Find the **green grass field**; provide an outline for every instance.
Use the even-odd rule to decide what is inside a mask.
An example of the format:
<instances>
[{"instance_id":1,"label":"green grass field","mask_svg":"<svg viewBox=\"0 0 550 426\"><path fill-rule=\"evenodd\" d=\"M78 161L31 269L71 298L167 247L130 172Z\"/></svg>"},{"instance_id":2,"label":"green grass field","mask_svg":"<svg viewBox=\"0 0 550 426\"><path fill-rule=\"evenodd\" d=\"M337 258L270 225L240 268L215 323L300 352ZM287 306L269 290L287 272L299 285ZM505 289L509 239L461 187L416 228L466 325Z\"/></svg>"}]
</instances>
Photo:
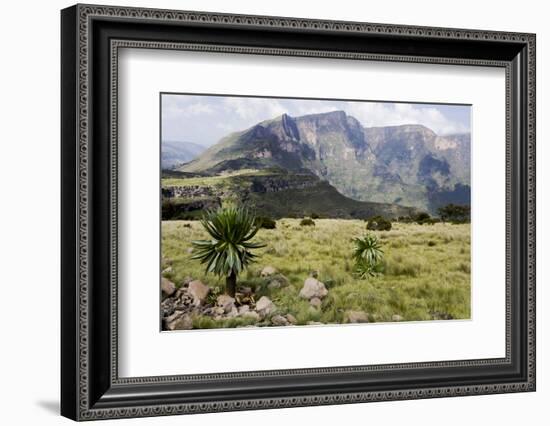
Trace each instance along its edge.
<instances>
[{"instance_id":1,"label":"green grass field","mask_svg":"<svg viewBox=\"0 0 550 426\"><path fill-rule=\"evenodd\" d=\"M300 219L280 219L275 230L260 230L255 240L266 243L266 247L257 251L260 256L257 263L238 277L237 285L255 288L257 298L265 294L277 305L278 313L295 315L298 324L306 324L311 321L326 323L343 323L346 311L362 311L367 313L369 322L386 322L394 320L415 321L445 319L470 319L470 224L455 225L444 223L425 225L394 223L391 231L369 231L379 237L384 252L383 271L381 275L365 280L355 278L351 256L353 248L352 238L365 234L365 222L359 220L325 219L315 220L315 226L299 226ZM164 267L169 263L172 269L166 276L179 286L187 276L200 280L214 289L213 296L223 293L225 280L212 275L205 275L204 266L190 258L191 241L208 238L199 221L163 221L162 226L162 251ZM299 298L298 294L305 280L314 270L328 289L328 296L324 298L320 309L312 308L308 301ZM266 280L260 277L260 271L267 265L273 266L291 282L287 288L267 289ZM214 324L209 318L196 318L193 324L198 327L232 327L240 324L235 319Z\"/></svg>"}]
</instances>

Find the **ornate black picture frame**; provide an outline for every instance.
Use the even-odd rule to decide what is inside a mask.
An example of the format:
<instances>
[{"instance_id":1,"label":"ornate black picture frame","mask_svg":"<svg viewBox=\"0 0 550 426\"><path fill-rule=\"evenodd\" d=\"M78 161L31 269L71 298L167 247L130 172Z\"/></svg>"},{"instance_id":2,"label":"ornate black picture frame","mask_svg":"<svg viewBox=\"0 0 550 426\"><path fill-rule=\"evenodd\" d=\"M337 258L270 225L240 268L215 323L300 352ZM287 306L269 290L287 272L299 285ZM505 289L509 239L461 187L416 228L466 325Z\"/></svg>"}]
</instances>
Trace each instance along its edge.
<instances>
[{"instance_id":1,"label":"ornate black picture frame","mask_svg":"<svg viewBox=\"0 0 550 426\"><path fill-rule=\"evenodd\" d=\"M85 5L77 5L61 11L62 43L62 147L62 268L61 301L62 339L61 414L75 420L84 420L241 410L529 391L535 391L535 34L300 19ZM500 67L506 70L506 195L507 199L506 232L506 352L505 358L421 363L374 365L178 376L122 378L118 377L117 278L117 53L119 48L176 49L270 55L290 55L357 60L412 62Z\"/></svg>"}]
</instances>

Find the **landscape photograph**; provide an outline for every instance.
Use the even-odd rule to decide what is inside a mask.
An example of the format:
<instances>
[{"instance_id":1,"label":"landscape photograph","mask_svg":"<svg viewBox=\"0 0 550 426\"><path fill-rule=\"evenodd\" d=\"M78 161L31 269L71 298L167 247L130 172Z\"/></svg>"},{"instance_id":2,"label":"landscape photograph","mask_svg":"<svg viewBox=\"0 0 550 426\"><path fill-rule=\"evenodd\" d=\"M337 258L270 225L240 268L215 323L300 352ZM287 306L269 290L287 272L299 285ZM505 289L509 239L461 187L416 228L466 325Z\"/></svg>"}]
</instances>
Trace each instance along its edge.
<instances>
[{"instance_id":1,"label":"landscape photograph","mask_svg":"<svg viewBox=\"0 0 550 426\"><path fill-rule=\"evenodd\" d=\"M160 175L161 248L160 267L160 327L162 331L258 327L281 327L461 320L471 319L470 233L471 153L471 105L354 100L160 93Z\"/></svg>"}]
</instances>

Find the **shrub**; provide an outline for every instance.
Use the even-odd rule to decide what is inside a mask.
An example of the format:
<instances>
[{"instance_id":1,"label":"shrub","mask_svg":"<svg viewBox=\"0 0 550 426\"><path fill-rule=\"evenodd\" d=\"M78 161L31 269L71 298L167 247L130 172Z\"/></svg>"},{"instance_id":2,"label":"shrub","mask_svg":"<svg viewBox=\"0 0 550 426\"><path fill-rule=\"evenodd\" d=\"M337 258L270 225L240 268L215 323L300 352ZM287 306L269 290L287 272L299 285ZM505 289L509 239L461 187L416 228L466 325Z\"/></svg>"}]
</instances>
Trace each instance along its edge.
<instances>
[{"instance_id":1,"label":"shrub","mask_svg":"<svg viewBox=\"0 0 550 426\"><path fill-rule=\"evenodd\" d=\"M305 218L301 220L300 223L301 226L315 226L315 222L310 218Z\"/></svg>"},{"instance_id":2,"label":"shrub","mask_svg":"<svg viewBox=\"0 0 550 426\"><path fill-rule=\"evenodd\" d=\"M428 224L432 224L436 223L437 219L431 218L429 214L425 212L421 212L414 217L414 221L418 224L421 225Z\"/></svg>"},{"instance_id":3,"label":"shrub","mask_svg":"<svg viewBox=\"0 0 550 426\"><path fill-rule=\"evenodd\" d=\"M391 221L381 216L376 216L369 219L366 228L368 230L389 231L392 227Z\"/></svg>"},{"instance_id":4,"label":"shrub","mask_svg":"<svg viewBox=\"0 0 550 426\"><path fill-rule=\"evenodd\" d=\"M276 227L276 221L269 217L261 216L256 218L255 223L257 227L267 229L275 229Z\"/></svg>"},{"instance_id":5,"label":"shrub","mask_svg":"<svg viewBox=\"0 0 550 426\"><path fill-rule=\"evenodd\" d=\"M309 216L313 219L319 219L320 217L320 215L316 213L313 213Z\"/></svg>"},{"instance_id":6,"label":"shrub","mask_svg":"<svg viewBox=\"0 0 550 426\"><path fill-rule=\"evenodd\" d=\"M452 203L438 209L438 212L440 216L442 221L449 221L454 224L461 223L466 223L470 222L470 205L456 205Z\"/></svg>"}]
</instances>

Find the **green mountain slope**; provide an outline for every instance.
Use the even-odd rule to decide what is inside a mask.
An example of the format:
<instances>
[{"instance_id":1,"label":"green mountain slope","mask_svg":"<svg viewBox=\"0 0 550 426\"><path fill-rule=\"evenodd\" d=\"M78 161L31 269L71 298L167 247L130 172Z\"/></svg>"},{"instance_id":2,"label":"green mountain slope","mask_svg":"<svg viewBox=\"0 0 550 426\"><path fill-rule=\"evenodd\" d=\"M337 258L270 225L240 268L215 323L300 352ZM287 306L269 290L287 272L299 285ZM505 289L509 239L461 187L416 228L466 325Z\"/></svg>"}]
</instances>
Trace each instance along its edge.
<instances>
[{"instance_id":1,"label":"green mountain slope","mask_svg":"<svg viewBox=\"0 0 550 426\"><path fill-rule=\"evenodd\" d=\"M289 172L281 169L246 170L209 176L188 174L166 173L162 179L163 191L163 219L178 219L196 217L205 209L210 209L229 203L246 204L254 208L257 214L274 218L311 216L315 214L326 218L365 219L378 215L389 217L409 216L417 213L417 209L391 204L357 201L340 194L333 186L310 173Z\"/></svg>"}]
</instances>

